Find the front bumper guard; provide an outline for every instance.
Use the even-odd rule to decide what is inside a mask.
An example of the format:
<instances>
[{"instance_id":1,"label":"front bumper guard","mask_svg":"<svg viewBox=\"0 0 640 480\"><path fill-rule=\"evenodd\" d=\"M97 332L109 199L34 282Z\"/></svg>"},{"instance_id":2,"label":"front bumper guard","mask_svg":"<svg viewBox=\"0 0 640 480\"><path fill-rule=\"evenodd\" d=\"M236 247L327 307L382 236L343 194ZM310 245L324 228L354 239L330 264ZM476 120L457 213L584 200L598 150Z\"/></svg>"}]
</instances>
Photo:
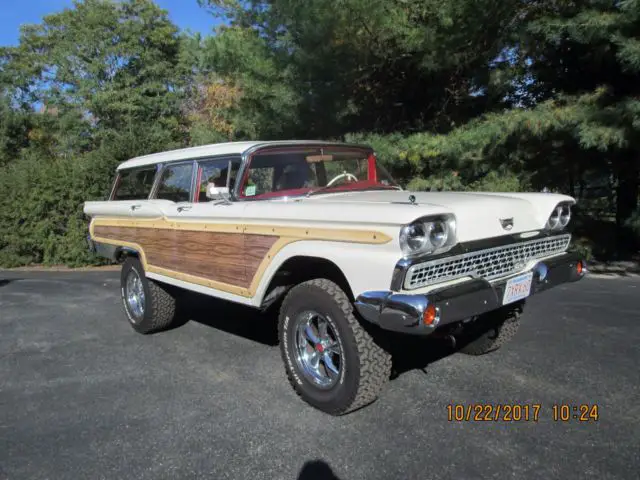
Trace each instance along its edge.
<instances>
[{"instance_id":1,"label":"front bumper guard","mask_svg":"<svg viewBox=\"0 0 640 480\"><path fill-rule=\"evenodd\" d=\"M412 334L425 335L433 333L436 328L474 317L497 309L503 306L502 300L508 280L527 272L492 282L482 279L473 279L463 283L434 290L425 294L396 293L391 291L375 291L365 292L358 296L355 302L356 309L364 319L386 330ZM529 297L564 283L574 282L583 278L587 272L586 263L579 255L572 253L565 253L555 257L538 261L528 271L534 272ZM429 323L424 321L427 310L429 314Z\"/></svg>"}]
</instances>

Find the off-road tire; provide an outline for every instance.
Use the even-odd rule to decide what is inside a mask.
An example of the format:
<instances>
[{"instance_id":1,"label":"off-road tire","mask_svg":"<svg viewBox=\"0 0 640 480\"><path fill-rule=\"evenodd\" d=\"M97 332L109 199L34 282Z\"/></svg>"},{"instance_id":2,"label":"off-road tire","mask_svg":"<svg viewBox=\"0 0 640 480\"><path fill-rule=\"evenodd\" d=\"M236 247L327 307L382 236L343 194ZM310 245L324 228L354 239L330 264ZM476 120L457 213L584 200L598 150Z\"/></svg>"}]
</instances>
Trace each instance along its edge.
<instances>
[{"instance_id":1,"label":"off-road tire","mask_svg":"<svg viewBox=\"0 0 640 480\"><path fill-rule=\"evenodd\" d=\"M507 306L481 316L469 324L458 339L458 343L461 347L458 351L470 355L481 355L489 353L498 349L511 340L516 334L520 325L520 316L522 312L522 306L518 305L514 306Z\"/></svg>"},{"instance_id":2,"label":"off-road tire","mask_svg":"<svg viewBox=\"0 0 640 480\"><path fill-rule=\"evenodd\" d=\"M346 414L371 403L377 399L380 392L390 377L392 363L390 354L377 344L372 336L360 323L353 313L353 307L347 295L338 285L328 279L314 279L297 285L291 289L285 297L280 308L278 333L281 353L288 379L294 390L305 402L326 413L337 416ZM343 352L342 365L338 379L334 385L327 390L320 389L307 379L300 369L295 358L295 320L296 314L311 307L326 317L337 336Z\"/></svg>"},{"instance_id":3,"label":"off-road tire","mask_svg":"<svg viewBox=\"0 0 640 480\"><path fill-rule=\"evenodd\" d=\"M121 275L121 296L126 316L133 329L139 333L144 334L150 334L162 331L178 325L180 323L177 313L176 294L172 292L170 287L154 281L146 277L143 267L139 259L129 255L122 264ZM136 318L128 307L126 300L125 288L127 276L132 269L136 271L143 285L145 296L144 315L140 318Z\"/></svg>"}]
</instances>

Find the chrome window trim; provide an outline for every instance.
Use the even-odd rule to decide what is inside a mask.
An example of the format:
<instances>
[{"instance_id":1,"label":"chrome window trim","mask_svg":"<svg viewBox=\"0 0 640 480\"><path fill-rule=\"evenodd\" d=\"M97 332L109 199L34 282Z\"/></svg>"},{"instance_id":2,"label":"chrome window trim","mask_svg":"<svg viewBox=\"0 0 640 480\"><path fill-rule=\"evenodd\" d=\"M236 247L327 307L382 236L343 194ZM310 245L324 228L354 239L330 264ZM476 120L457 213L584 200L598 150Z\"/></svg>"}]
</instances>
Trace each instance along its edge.
<instances>
[{"instance_id":1,"label":"chrome window trim","mask_svg":"<svg viewBox=\"0 0 640 480\"><path fill-rule=\"evenodd\" d=\"M156 164L156 173L153 186L151 191L148 197L147 196L147 200L153 199L156 191L157 191L158 185L160 181L162 169L162 164Z\"/></svg>"},{"instance_id":2,"label":"chrome window trim","mask_svg":"<svg viewBox=\"0 0 640 480\"><path fill-rule=\"evenodd\" d=\"M116 190L117 185L119 184L120 175L121 175L120 171L116 170L116 174L112 183L111 190L108 196L108 201L112 201ZM155 179L154 177L154 181L155 183Z\"/></svg>"}]
</instances>

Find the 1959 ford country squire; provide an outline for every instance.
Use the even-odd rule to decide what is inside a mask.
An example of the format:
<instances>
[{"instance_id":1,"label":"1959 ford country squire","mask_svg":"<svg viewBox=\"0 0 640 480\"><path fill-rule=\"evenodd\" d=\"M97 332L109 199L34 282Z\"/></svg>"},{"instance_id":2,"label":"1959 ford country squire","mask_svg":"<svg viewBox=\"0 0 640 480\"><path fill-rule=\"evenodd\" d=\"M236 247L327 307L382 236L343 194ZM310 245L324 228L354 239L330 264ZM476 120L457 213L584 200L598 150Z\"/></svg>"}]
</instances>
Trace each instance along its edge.
<instances>
[{"instance_id":1,"label":"1959 ford country squire","mask_svg":"<svg viewBox=\"0 0 640 480\"><path fill-rule=\"evenodd\" d=\"M373 402L391 374L391 353L386 343L391 331L411 335L447 335L462 352L477 355L493 351L515 334L526 298L560 284L579 280L587 273L583 259L567 251L572 236L566 232L574 199L568 196L546 193L506 193L406 192L394 182L369 146L311 141L284 141L276 142L232 142L165 152L132 159L119 165L109 200L86 202L83 210L91 218L89 243L97 253L122 263L121 290L125 312L132 327L141 334L159 331L176 324L178 293L186 289L262 309L272 306L279 311L279 341L285 369L293 388L307 403L336 416Z\"/></svg>"}]
</instances>

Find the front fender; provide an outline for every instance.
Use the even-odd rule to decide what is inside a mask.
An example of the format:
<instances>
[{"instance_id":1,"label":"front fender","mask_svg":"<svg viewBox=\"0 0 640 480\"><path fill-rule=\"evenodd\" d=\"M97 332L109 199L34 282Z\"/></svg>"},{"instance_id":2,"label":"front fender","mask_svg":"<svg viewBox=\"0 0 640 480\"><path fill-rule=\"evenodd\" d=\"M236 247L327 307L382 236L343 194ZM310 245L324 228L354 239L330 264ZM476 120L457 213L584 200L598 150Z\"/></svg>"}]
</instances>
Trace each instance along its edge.
<instances>
[{"instance_id":1,"label":"front fender","mask_svg":"<svg viewBox=\"0 0 640 480\"><path fill-rule=\"evenodd\" d=\"M311 257L329 261L336 265L340 269L348 283L355 298L362 292L373 290L389 289L394 268L401 255L394 242L378 245L316 240L301 240L287 244L275 254L273 258L264 271L258 282L253 301L254 305L260 305L264 299L266 291L274 276L286 261L294 257Z\"/></svg>"}]
</instances>

